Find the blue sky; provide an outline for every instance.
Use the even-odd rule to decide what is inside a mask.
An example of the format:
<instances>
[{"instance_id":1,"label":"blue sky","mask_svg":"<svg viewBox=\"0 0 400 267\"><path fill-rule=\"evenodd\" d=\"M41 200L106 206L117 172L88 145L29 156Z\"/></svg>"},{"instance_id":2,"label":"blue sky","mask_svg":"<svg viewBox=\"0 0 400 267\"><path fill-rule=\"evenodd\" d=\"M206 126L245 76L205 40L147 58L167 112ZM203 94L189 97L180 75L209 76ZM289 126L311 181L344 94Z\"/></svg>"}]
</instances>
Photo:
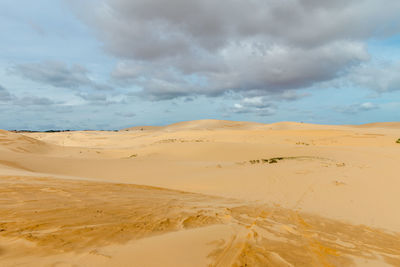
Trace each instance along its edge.
<instances>
[{"instance_id":1,"label":"blue sky","mask_svg":"<svg viewBox=\"0 0 400 267\"><path fill-rule=\"evenodd\" d=\"M379 121L400 121L400 19L396 11L400 9L400 4L395 1L361 0L328 2L309 0L285 0L247 1L172 0L167 3L161 0L104 0L94 1L56 0L19 1L1 0L0 8L0 128L41 130L56 129L117 129L137 125L162 125L184 120L211 119L243 120L263 122L294 121L329 124L358 124Z\"/></svg>"}]
</instances>

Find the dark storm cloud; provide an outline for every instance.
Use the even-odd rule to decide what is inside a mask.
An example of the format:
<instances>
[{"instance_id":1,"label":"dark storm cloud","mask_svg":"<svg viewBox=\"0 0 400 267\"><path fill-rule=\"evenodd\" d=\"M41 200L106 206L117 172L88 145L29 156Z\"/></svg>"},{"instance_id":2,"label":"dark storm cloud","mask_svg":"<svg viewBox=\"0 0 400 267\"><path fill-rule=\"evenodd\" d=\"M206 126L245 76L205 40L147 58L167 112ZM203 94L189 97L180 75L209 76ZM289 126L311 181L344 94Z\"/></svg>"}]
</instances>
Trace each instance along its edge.
<instances>
[{"instance_id":1,"label":"dark storm cloud","mask_svg":"<svg viewBox=\"0 0 400 267\"><path fill-rule=\"evenodd\" d=\"M75 65L69 66L61 62L51 61L39 63L29 63L16 65L11 71L27 79L44 84L49 85L60 88L78 89L82 87L89 87L98 90L108 90L113 89L109 86L104 84L97 83L89 77L89 71L85 68L79 65Z\"/></svg>"},{"instance_id":2,"label":"dark storm cloud","mask_svg":"<svg viewBox=\"0 0 400 267\"><path fill-rule=\"evenodd\" d=\"M247 92L253 91L260 95L264 95L313 86L321 82L329 81L347 73L350 68L368 60L369 56L364 43L369 39L386 37L400 32L400 2L389 0L348 0L328 1L306 0L216 0L103 0L101 4L93 0L93 6L88 5L86 14L80 15L95 28L107 51L120 58L123 63L117 65L113 73L113 78L119 82L140 87L143 94L153 99L168 99L192 94L217 95L227 91Z\"/></svg>"}]
</instances>

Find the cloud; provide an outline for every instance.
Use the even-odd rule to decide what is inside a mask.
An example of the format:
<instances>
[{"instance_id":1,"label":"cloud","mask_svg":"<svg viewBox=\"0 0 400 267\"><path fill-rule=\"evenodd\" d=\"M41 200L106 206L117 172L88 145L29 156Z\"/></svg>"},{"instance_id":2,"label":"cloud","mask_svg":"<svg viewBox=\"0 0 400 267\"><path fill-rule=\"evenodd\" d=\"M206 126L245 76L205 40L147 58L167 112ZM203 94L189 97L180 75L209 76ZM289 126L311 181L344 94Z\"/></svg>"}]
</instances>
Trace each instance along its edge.
<instances>
[{"instance_id":1,"label":"cloud","mask_svg":"<svg viewBox=\"0 0 400 267\"><path fill-rule=\"evenodd\" d=\"M13 99L13 97L5 88L0 85L0 102L5 102L9 101Z\"/></svg>"},{"instance_id":2,"label":"cloud","mask_svg":"<svg viewBox=\"0 0 400 267\"><path fill-rule=\"evenodd\" d=\"M375 62L371 64L364 64L356 68L349 74L349 80L355 84L362 87L374 90L380 93L393 91L400 90L400 61L393 62Z\"/></svg>"},{"instance_id":3,"label":"cloud","mask_svg":"<svg viewBox=\"0 0 400 267\"><path fill-rule=\"evenodd\" d=\"M330 4L326 1L306 0L287 0L283 1L271 0L238 1L230 0L221 0L217 2L212 0L173 0L166 2L162 0L105 0L102 5L95 2L95 16L91 18L106 46L111 52L124 58L147 60L156 60L163 58L197 53L203 50L213 52L226 48L232 41L255 40L263 41L260 45L277 42L305 47L313 47L339 40L363 40L372 36L386 36L398 32L398 28L393 26L393 21L398 22L398 11L400 4L390 0L379 1L375 0L340 0Z\"/></svg>"},{"instance_id":4,"label":"cloud","mask_svg":"<svg viewBox=\"0 0 400 267\"><path fill-rule=\"evenodd\" d=\"M250 98L246 98L242 99L240 103L235 103L232 108L231 107L228 111L229 113L244 114L250 113L259 116L269 116L275 114L276 111L273 104L271 102L267 102L267 100L263 97L252 97Z\"/></svg>"},{"instance_id":5,"label":"cloud","mask_svg":"<svg viewBox=\"0 0 400 267\"><path fill-rule=\"evenodd\" d=\"M8 92L8 90L0 85L0 102L4 102L13 105L22 107L33 106L47 106L59 104L61 104L64 102L58 101L56 101L46 97L36 96L17 96Z\"/></svg>"},{"instance_id":6,"label":"cloud","mask_svg":"<svg viewBox=\"0 0 400 267\"><path fill-rule=\"evenodd\" d=\"M285 91L280 95L279 96L280 99L288 101L294 101L311 95L311 94L306 92L300 93L296 92L298 91L290 90L286 90L288 91Z\"/></svg>"},{"instance_id":7,"label":"cloud","mask_svg":"<svg viewBox=\"0 0 400 267\"><path fill-rule=\"evenodd\" d=\"M135 116L136 116L136 114L132 112L115 112L115 115L122 117L131 118Z\"/></svg>"},{"instance_id":8,"label":"cloud","mask_svg":"<svg viewBox=\"0 0 400 267\"><path fill-rule=\"evenodd\" d=\"M257 95L279 94L285 91L305 88L346 75L351 68L370 59L365 44L371 38L384 38L400 32L398 11L400 7L400 2L389 0L348 0L328 1L306 0L255 0L247 1L225 0L170 0L110 0L94 1L86 5L86 13L82 10L81 1L69 0L80 8L80 17L95 29L106 50L121 60L113 72L113 78L123 84L140 88L143 95L156 100L173 98L190 95L220 95L227 91L252 92Z\"/></svg>"},{"instance_id":9,"label":"cloud","mask_svg":"<svg viewBox=\"0 0 400 267\"><path fill-rule=\"evenodd\" d=\"M16 98L14 99L13 104L15 105L24 107L25 106L48 106L58 104L62 104L62 102L55 101L45 97L27 96L23 96L25 97Z\"/></svg>"},{"instance_id":10,"label":"cloud","mask_svg":"<svg viewBox=\"0 0 400 267\"><path fill-rule=\"evenodd\" d=\"M374 110L379 109L379 106L373 103L369 102L365 102L365 103L358 104L354 104L346 106L336 107L335 109L340 112L342 113L349 114L356 114L362 112Z\"/></svg>"},{"instance_id":11,"label":"cloud","mask_svg":"<svg viewBox=\"0 0 400 267\"><path fill-rule=\"evenodd\" d=\"M101 106L106 105L108 105L120 103L124 103L125 99L120 97L121 96L114 97L101 93L86 93L80 92L75 95L81 98L91 105Z\"/></svg>"},{"instance_id":12,"label":"cloud","mask_svg":"<svg viewBox=\"0 0 400 267\"><path fill-rule=\"evenodd\" d=\"M12 72L19 75L24 78L37 82L55 87L61 88L78 89L84 87L89 87L98 90L109 90L113 88L105 84L98 83L89 77L89 71L81 65L75 65L69 66L61 62L53 61L45 61L47 62L35 63L28 63L16 65L12 68Z\"/></svg>"},{"instance_id":13,"label":"cloud","mask_svg":"<svg viewBox=\"0 0 400 267\"><path fill-rule=\"evenodd\" d=\"M343 71L355 63L369 59L362 44L354 43L334 43L329 45L309 50L274 46L263 52L256 50L249 46L242 47L234 45L226 49L226 55L217 55L210 61L215 61L216 65L223 61L225 65L223 69L216 71L186 73L176 66L168 68L173 63L166 63L166 67L159 63L138 63L132 62L118 65L113 74L114 79L127 84L133 84L142 89L141 95L157 100L166 99L195 94L213 96L220 95L229 91L241 92L247 94L265 95L270 94L281 94L286 91L304 88L311 86L318 82L334 79Z\"/></svg>"}]
</instances>

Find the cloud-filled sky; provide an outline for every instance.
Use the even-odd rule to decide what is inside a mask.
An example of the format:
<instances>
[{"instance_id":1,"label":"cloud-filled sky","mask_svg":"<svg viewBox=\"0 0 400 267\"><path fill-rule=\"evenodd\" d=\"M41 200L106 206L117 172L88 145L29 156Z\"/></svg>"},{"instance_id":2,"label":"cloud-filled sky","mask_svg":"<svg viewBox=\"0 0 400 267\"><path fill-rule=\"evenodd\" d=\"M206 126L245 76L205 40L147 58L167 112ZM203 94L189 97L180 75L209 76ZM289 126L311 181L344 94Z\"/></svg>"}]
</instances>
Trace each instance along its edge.
<instances>
[{"instance_id":1,"label":"cloud-filled sky","mask_svg":"<svg viewBox=\"0 0 400 267\"><path fill-rule=\"evenodd\" d=\"M56 129L117 129L137 125L162 125L184 120L207 119L248 120L268 123L279 121L298 121L329 124L358 124L376 121L400 121L400 1L386 0L218 0L45 0L27 1L1 0L0 5L0 128L41 130Z\"/></svg>"}]
</instances>

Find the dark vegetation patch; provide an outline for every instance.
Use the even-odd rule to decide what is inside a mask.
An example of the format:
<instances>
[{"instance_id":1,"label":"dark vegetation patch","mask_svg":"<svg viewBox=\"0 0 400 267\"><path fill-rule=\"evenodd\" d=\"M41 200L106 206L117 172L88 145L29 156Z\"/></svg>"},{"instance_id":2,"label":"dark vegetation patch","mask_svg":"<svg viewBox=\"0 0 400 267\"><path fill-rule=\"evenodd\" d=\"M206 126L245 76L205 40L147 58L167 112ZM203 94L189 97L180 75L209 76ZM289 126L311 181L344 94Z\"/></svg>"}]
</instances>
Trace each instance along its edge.
<instances>
[{"instance_id":1,"label":"dark vegetation patch","mask_svg":"<svg viewBox=\"0 0 400 267\"><path fill-rule=\"evenodd\" d=\"M309 146L310 144L309 143L301 142L296 142L296 145L300 145Z\"/></svg>"},{"instance_id":2,"label":"dark vegetation patch","mask_svg":"<svg viewBox=\"0 0 400 267\"><path fill-rule=\"evenodd\" d=\"M266 164L266 163L270 164L274 164L279 162L280 161L287 160L304 159L315 159L318 157L304 156L298 156L294 157L276 157L265 159L261 159L249 160L249 163L254 164Z\"/></svg>"},{"instance_id":3,"label":"dark vegetation patch","mask_svg":"<svg viewBox=\"0 0 400 267\"><path fill-rule=\"evenodd\" d=\"M273 157L275 158L264 159L250 160L249 162L252 164L267 163L271 164L275 163L279 163L277 162L285 159L289 159L289 157Z\"/></svg>"}]
</instances>

